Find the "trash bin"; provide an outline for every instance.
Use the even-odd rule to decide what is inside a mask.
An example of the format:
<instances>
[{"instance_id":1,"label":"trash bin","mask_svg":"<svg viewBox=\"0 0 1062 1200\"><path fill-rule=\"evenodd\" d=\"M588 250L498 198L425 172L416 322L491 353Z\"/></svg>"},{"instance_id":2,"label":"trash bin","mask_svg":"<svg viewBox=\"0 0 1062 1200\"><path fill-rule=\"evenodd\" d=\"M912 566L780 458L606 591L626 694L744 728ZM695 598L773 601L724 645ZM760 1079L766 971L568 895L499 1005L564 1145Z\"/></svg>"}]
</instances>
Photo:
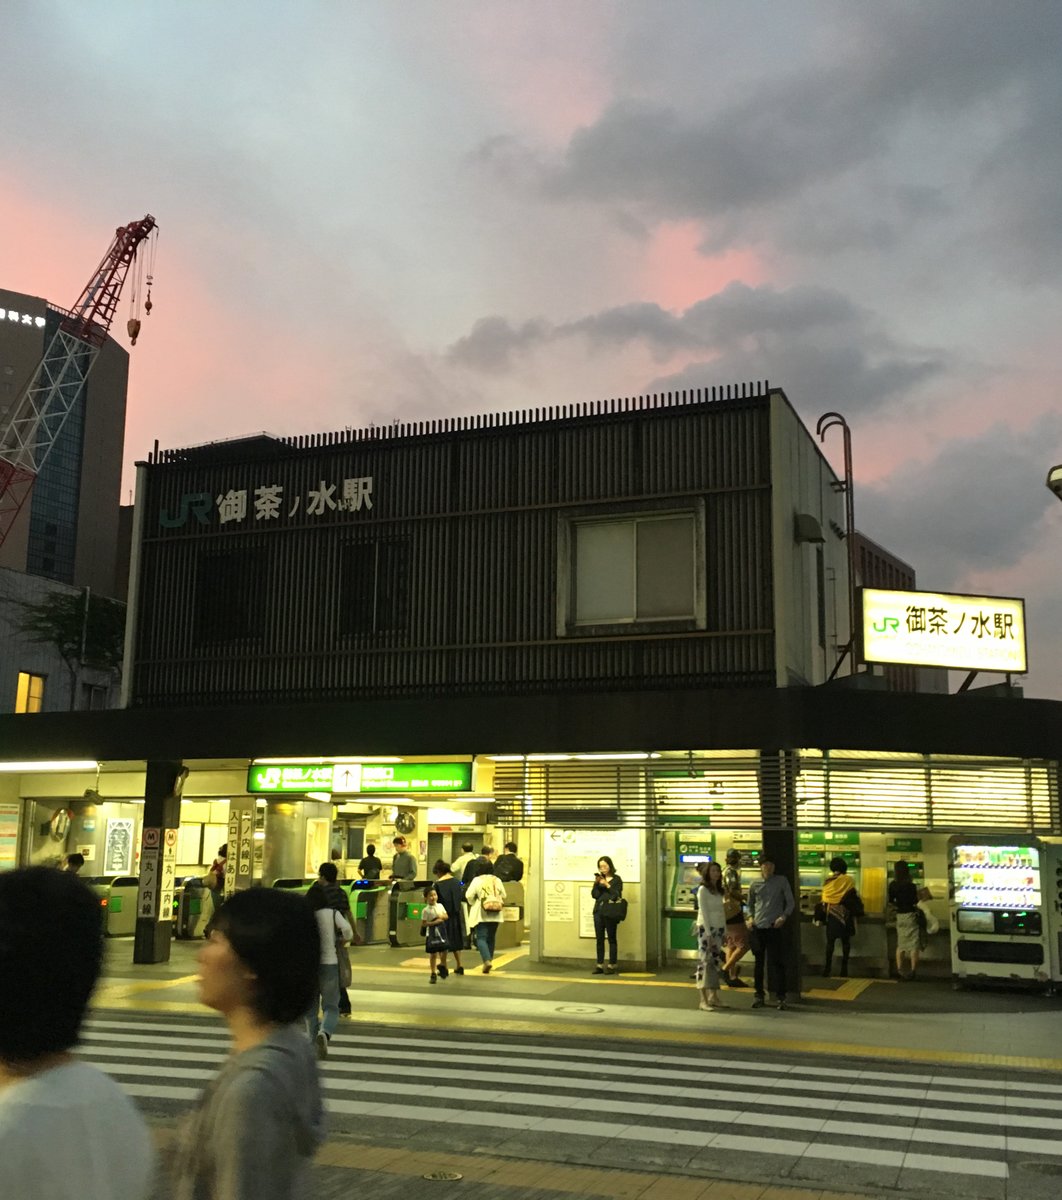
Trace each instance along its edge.
<instances>
[{"instance_id":1,"label":"trash bin","mask_svg":"<svg viewBox=\"0 0 1062 1200\"><path fill-rule=\"evenodd\" d=\"M201 920L205 925L205 910L209 903L207 899L208 889L202 886L201 877L188 876L174 896L174 937L178 939L192 939L198 936Z\"/></svg>"},{"instance_id":2,"label":"trash bin","mask_svg":"<svg viewBox=\"0 0 1062 1200\"><path fill-rule=\"evenodd\" d=\"M104 914L104 932L107 937L134 935L136 930L137 904L139 889L139 879L131 874L88 878L84 881L90 885L99 897Z\"/></svg>"}]
</instances>

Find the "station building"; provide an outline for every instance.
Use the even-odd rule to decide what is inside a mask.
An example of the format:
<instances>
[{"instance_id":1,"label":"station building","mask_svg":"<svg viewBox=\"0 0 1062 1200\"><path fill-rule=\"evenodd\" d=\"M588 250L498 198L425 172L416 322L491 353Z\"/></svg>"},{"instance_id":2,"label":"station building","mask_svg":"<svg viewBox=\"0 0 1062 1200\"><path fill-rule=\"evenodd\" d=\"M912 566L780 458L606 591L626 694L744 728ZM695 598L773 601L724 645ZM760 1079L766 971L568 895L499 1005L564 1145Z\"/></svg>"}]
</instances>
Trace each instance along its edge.
<instances>
[{"instance_id":1,"label":"station building","mask_svg":"<svg viewBox=\"0 0 1062 1200\"><path fill-rule=\"evenodd\" d=\"M55 852L55 812L66 811L65 848L84 845L108 865L112 821L133 820L127 870L141 866L140 937L165 914L174 879L209 862L219 840L230 842L229 887L303 876L334 847L349 861L372 839L386 860L395 829L407 833L423 876L467 840L516 841L527 864L522 911L534 960L588 962L594 955L588 896L598 855L615 859L631 908L620 935L620 966L651 966L691 952L689 877L697 859L739 849L750 878L766 852L792 880L808 916L831 854L843 852L857 877L869 912L857 953L868 971L886 965L885 882L891 862L903 855L936 898L944 931L930 958L949 959L947 843L952 833L1038 837L1060 835L1061 704L1005 696L885 691L884 676L832 676L849 637L848 561L842 484L779 388L750 384L595 404L286 439L266 435L155 454L138 468L124 711L0 719L0 823L8 813L9 864ZM805 936L807 960L821 951Z\"/></svg>"}]
</instances>

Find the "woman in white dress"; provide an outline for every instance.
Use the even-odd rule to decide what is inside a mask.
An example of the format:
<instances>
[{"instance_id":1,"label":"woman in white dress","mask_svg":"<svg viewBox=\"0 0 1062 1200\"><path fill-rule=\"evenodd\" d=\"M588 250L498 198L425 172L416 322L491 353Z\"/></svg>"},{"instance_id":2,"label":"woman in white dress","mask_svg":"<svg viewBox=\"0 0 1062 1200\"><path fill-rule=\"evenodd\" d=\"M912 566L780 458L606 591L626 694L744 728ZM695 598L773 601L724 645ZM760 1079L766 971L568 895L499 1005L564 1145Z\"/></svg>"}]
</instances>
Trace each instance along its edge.
<instances>
[{"instance_id":1,"label":"woman in white dress","mask_svg":"<svg viewBox=\"0 0 1062 1200\"><path fill-rule=\"evenodd\" d=\"M719 999L720 970L725 954L726 932L725 928L724 893L722 870L719 862L711 861L698 866L703 881L697 891L697 916L696 927L698 947L698 961L695 979L700 996L699 1008L706 1011L726 1007Z\"/></svg>"}]
</instances>

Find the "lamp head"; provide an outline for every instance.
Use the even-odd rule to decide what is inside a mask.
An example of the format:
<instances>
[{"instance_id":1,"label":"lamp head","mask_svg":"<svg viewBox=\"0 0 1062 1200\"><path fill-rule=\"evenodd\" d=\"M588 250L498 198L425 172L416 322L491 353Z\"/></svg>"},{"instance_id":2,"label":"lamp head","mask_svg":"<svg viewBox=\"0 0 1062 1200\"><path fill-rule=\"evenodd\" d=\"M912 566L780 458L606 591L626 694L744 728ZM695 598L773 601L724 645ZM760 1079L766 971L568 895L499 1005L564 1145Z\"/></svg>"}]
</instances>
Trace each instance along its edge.
<instances>
[{"instance_id":1,"label":"lamp head","mask_svg":"<svg viewBox=\"0 0 1062 1200\"><path fill-rule=\"evenodd\" d=\"M1054 466L1050 469L1046 481L1046 485L1059 500L1062 500L1062 464Z\"/></svg>"}]
</instances>

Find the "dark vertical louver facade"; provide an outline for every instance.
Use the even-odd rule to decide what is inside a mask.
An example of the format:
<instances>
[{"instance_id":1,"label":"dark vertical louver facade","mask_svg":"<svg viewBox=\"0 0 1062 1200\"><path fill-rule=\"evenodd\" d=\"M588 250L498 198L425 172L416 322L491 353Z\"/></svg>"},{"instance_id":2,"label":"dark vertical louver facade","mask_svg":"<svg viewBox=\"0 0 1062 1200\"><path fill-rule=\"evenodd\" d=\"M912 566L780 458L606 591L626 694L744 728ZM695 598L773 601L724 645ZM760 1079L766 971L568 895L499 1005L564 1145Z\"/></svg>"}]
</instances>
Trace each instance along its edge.
<instances>
[{"instance_id":1,"label":"dark vertical louver facade","mask_svg":"<svg viewBox=\"0 0 1062 1200\"><path fill-rule=\"evenodd\" d=\"M143 503L132 703L140 706L275 702L438 694L716 686L773 686L775 680L771 548L770 397L766 384L655 397L282 440L263 437L153 455L143 470ZM658 520L687 514L696 543L697 611L686 621L630 618L625 625L566 622L571 532L577 522ZM654 592L650 567L639 565L638 594Z\"/></svg>"}]
</instances>

